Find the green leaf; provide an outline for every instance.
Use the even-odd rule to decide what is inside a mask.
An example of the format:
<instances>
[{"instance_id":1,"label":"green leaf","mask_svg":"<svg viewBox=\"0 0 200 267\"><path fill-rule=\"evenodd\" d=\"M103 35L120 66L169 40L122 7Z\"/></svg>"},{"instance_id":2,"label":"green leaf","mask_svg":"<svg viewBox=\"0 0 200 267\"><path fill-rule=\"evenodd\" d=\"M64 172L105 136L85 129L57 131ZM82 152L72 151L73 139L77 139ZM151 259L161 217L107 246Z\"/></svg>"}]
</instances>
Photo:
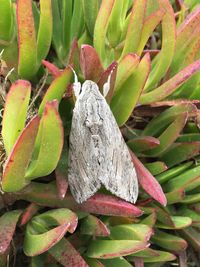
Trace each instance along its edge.
<instances>
[{"instance_id":1,"label":"green leaf","mask_svg":"<svg viewBox=\"0 0 200 267\"><path fill-rule=\"evenodd\" d=\"M183 129L187 120L187 113L186 113L178 116L177 117L158 138L159 142L160 140L160 145L157 147L149 151L145 152L146 155L156 157L160 155L170 147L174 142L180 134L180 133ZM166 163L163 159L162 160Z\"/></svg>"},{"instance_id":2,"label":"green leaf","mask_svg":"<svg viewBox=\"0 0 200 267\"><path fill-rule=\"evenodd\" d=\"M153 175L157 175L161 173L162 173L168 169L167 165L164 162L160 161L156 161L151 163L146 163L145 166L151 173Z\"/></svg>"},{"instance_id":3,"label":"green leaf","mask_svg":"<svg viewBox=\"0 0 200 267\"><path fill-rule=\"evenodd\" d=\"M188 167L191 167L193 163L192 161L186 163L179 165L181 166L178 166L171 168L163 173L156 176L156 178L159 182L161 184L166 182L172 178L179 175L185 171L186 170L190 168Z\"/></svg>"},{"instance_id":4,"label":"green leaf","mask_svg":"<svg viewBox=\"0 0 200 267\"><path fill-rule=\"evenodd\" d=\"M41 116L44 110L44 108L47 102L52 100L57 99L59 103L60 102L64 94L67 89L67 87L70 83L70 82L72 75L72 71L70 67L66 67L57 78L55 78L49 87L45 95L44 96L39 108L38 114Z\"/></svg>"},{"instance_id":5,"label":"green leaf","mask_svg":"<svg viewBox=\"0 0 200 267\"><path fill-rule=\"evenodd\" d=\"M32 9L32 1L30 0L20 0L18 1L17 2L17 14L18 36L18 45L19 49L18 68L18 72L20 76L21 77L25 79L31 79L36 74L37 68L36 70L37 58L37 52L36 35L35 31L33 14Z\"/></svg>"},{"instance_id":6,"label":"green leaf","mask_svg":"<svg viewBox=\"0 0 200 267\"><path fill-rule=\"evenodd\" d=\"M175 143L167 152L162 155L161 159L170 167L171 167L180 163L184 161L189 159L193 159L196 155L199 155L200 147L200 142L189 142L187 143Z\"/></svg>"},{"instance_id":7,"label":"green leaf","mask_svg":"<svg viewBox=\"0 0 200 267\"><path fill-rule=\"evenodd\" d=\"M13 211L5 212L0 218L0 255L4 254L8 249L11 241L12 241L14 232L15 232L16 225L22 212L23 211L15 210Z\"/></svg>"},{"instance_id":8,"label":"green leaf","mask_svg":"<svg viewBox=\"0 0 200 267\"><path fill-rule=\"evenodd\" d=\"M128 141L127 144L133 152L137 153L140 152L147 151L145 150L150 150L160 145L160 141L157 139L153 137L149 136L140 136L138 137L137 137Z\"/></svg>"},{"instance_id":9,"label":"green leaf","mask_svg":"<svg viewBox=\"0 0 200 267\"><path fill-rule=\"evenodd\" d=\"M171 220L172 219L174 225L172 226L170 226L166 224L158 222L156 225L158 228L165 229L173 229L177 230L178 229L182 229L187 227L191 225L192 223L192 222L191 218L182 216L171 216Z\"/></svg>"},{"instance_id":10,"label":"green leaf","mask_svg":"<svg viewBox=\"0 0 200 267\"><path fill-rule=\"evenodd\" d=\"M118 66L116 79L115 86L115 93L119 90L126 81L134 72L139 63L139 57L135 54L130 54L132 53L125 55L125 57L119 62Z\"/></svg>"},{"instance_id":11,"label":"green leaf","mask_svg":"<svg viewBox=\"0 0 200 267\"><path fill-rule=\"evenodd\" d=\"M89 32L91 36L93 36L94 28L99 7L99 1L97 0L82 0L83 6L84 16L86 25Z\"/></svg>"},{"instance_id":12,"label":"green leaf","mask_svg":"<svg viewBox=\"0 0 200 267\"><path fill-rule=\"evenodd\" d=\"M86 253L88 257L94 258L98 258L107 259L112 258L129 255L130 254L135 253L144 249L149 246L148 245L148 244L144 242L139 241L125 240L96 240L91 242Z\"/></svg>"},{"instance_id":13,"label":"green leaf","mask_svg":"<svg viewBox=\"0 0 200 267\"><path fill-rule=\"evenodd\" d=\"M13 146L24 127L26 119L28 106L30 98L31 90L31 84L27 81L21 80L19 80L12 84L12 85L7 96L4 111L2 125L2 134L4 145L7 155L9 154Z\"/></svg>"},{"instance_id":14,"label":"green leaf","mask_svg":"<svg viewBox=\"0 0 200 267\"><path fill-rule=\"evenodd\" d=\"M172 179L165 185L165 190L168 191L172 191L175 189L183 189L187 192L191 190L200 185L200 166L196 166L198 167L193 167L193 168L188 170Z\"/></svg>"},{"instance_id":15,"label":"green leaf","mask_svg":"<svg viewBox=\"0 0 200 267\"><path fill-rule=\"evenodd\" d=\"M119 225L115 226L111 228L111 233L110 238L116 240L138 240L146 242L148 241L153 233L153 229L148 226L140 223L141 224L131 224L125 225L127 224Z\"/></svg>"},{"instance_id":16,"label":"green leaf","mask_svg":"<svg viewBox=\"0 0 200 267\"><path fill-rule=\"evenodd\" d=\"M156 262L160 263L161 262L165 262L172 261L176 259L176 256L173 254L168 252L156 250L155 251L159 253L159 256L153 257L144 258L144 262L147 263L151 263Z\"/></svg>"},{"instance_id":17,"label":"green leaf","mask_svg":"<svg viewBox=\"0 0 200 267\"><path fill-rule=\"evenodd\" d=\"M182 229L180 232L183 237L189 242L192 247L194 247L198 252L200 248L200 235L199 230L198 232L195 228L191 227L189 227L185 229Z\"/></svg>"},{"instance_id":18,"label":"green leaf","mask_svg":"<svg viewBox=\"0 0 200 267\"><path fill-rule=\"evenodd\" d=\"M28 166L30 162L32 155L35 141L38 130L39 124L39 117L35 116L29 123L19 136L7 160L5 164L4 169L2 180L2 189L6 192L15 192L22 189L25 186L30 182L25 179L25 173Z\"/></svg>"},{"instance_id":19,"label":"green leaf","mask_svg":"<svg viewBox=\"0 0 200 267\"><path fill-rule=\"evenodd\" d=\"M111 102L111 108L118 124L120 126L121 126L127 121L133 110L143 89L150 70L150 58L149 54L146 54L142 59L134 73L130 76L122 86L116 93L112 99Z\"/></svg>"},{"instance_id":20,"label":"green leaf","mask_svg":"<svg viewBox=\"0 0 200 267\"><path fill-rule=\"evenodd\" d=\"M42 118L41 119L37 137L36 140L33 154L32 161L26 173L26 179L31 179L47 175L51 173L56 167L60 158L62 150L64 139L64 135L62 122L58 112L58 104L57 100L51 101L53 102L48 102L45 106Z\"/></svg>"},{"instance_id":21,"label":"green leaf","mask_svg":"<svg viewBox=\"0 0 200 267\"><path fill-rule=\"evenodd\" d=\"M109 259L105 260L101 260L101 261L105 267L132 267L132 266L128 261L121 257L119 258Z\"/></svg>"},{"instance_id":22,"label":"green leaf","mask_svg":"<svg viewBox=\"0 0 200 267\"><path fill-rule=\"evenodd\" d=\"M99 10L95 25L94 32L94 38L93 36L94 42L94 47L98 53L103 63L106 60L105 55L106 57L105 45L106 35L109 21L111 12L115 2L115 0L103 0L101 3L100 10Z\"/></svg>"},{"instance_id":23,"label":"green leaf","mask_svg":"<svg viewBox=\"0 0 200 267\"><path fill-rule=\"evenodd\" d=\"M24 247L24 252L27 256L31 256L31 257L39 255L43 253L48 250L63 238L63 237L67 231L70 225L70 223L66 223L50 230L46 232L38 234L35 230L33 226L29 223L27 226L25 235L23 249Z\"/></svg>"},{"instance_id":24,"label":"green leaf","mask_svg":"<svg viewBox=\"0 0 200 267\"><path fill-rule=\"evenodd\" d=\"M189 103L184 104L181 104L173 106L163 112L154 118L150 121L142 132L142 136L154 136L156 137L160 135L167 126L171 123L180 115L185 113L192 114L192 113L197 111L196 107L193 104Z\"/></svg>"},{"instance_id":25,"label":"green leaf","mask_svg":"<svg viewBox=\"0 0 200 267\"><path fill-rule=\"evenodd\" d=\"M149 78L146 85L146 89L150 89L157 84L160 80L166 73L173 59L175 49L176 39L176 25L174 12L169 0L158 0L158 2L161 8L165 10L165 13L162 20L162 45L160 53L157 56L154 60L154 62L152 70L150 73ZM141 98L142 104L143 102L143 98ZM165 90L163 88L160 92ZM159 97L159 93L158 96L156 97ZM156 101L158 100L153 100Z\"/></svg>"},{"instance_id":26,"label":"green leaf","mask_svg":"<svg viewBox=\"0 0 200 267\"><path fill-rule=\"evenodd\" d=\"M0 11L1 16L0 23L0 44L3 45L8 45L11 40L12 40L14 32L14 22L13 9L13 5L11 0L1 0Z\"/></svg>"},{"instance_id":27,"label":"green leaf","mask_svg":"<svg viewBox=\"0 0 200 267\"><path fill-rule=\"evenodd\" d=\"M129 23L127 32L125 40L124 47L122 52L121 57L122 58L127 54L131 52L133 53L137 53L137 50L140 43L142 31L144 23L145 11L147 3L147 0L135 0L133 5Z\"/></svg>"},{"instance_id":28,"label":"green leaf","mask_svg":"<svg viewBox=\"0 0 200 267\"><path fill-rule=\"evenodd\" d=\"M52 29L53 25L52 11L51 0L40 0L40 20L38 33L37 40L37 60L38 68L41 64L42 59L45 59L49 51L51 43L52 37Z\"/></svg>"},{"instance_id":29,"label":"green leaf","mask_svg":"<svg viewBox=\"0 0 200 267\"><path fill-rule=\"evenodd\" d=\"M165 13L164 9L158 9L150 15L145 19L142 31L141 38L137 51L137 54L140 55L141 55L147 42L149 38L152 34L157 25L159 24L163 17Z\"/></svg>"},{"instance_id":30,"label":"green leaf","mask_svg":"<svg viewBox=\"0 0 200 267\"><path fill-rule=\"evenodd\" d=\"M183 239L175 235L169 234L159 230L156 230L155 236L154 234L152 238L153 239L151 239L153 243L165 249L172 251L178 251L185 250L187 247L187 242Z\"/></svg>"}]
</instances>

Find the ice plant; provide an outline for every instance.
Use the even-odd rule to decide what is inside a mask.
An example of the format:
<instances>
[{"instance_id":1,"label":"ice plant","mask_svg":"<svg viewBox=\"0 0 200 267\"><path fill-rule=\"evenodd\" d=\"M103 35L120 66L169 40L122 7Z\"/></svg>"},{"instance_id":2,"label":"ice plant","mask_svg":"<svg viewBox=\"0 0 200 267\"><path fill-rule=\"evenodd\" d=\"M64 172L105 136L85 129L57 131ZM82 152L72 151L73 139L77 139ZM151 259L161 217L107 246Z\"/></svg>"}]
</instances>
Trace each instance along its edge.
<instances>
[{"instance_id":1,"label":"ice plant","mask_svg":"<svg viewBox=\"0 0 200 267\"><path fill-rule=\"evenodd\" d=\"M199 238L200 212L200 167L199 162L200 140L199 128L200 66L199 52L200 12L198 1L140 0L129 1L105 0L43 0L37 1L25 0L2 0L0 6L0 32L1 66L0 103L2 111L0 148L1 176L0 211L0 266L47 266L103 266L108 267L147 266L165 266L170 260L182 267L195 260L192 255L200 250ZM131 154L137 173L140 186L140 191L137 203L133 205L111 195L103 187L98 193L82 204L77 204L71 195L67 182L67 165L68 143L72 113L75 99L72 88L73 78L72 67L76 72L80 81L90 79L98 84L100 91L110 75L110 91L106 98L117 121Z\"/></svg>"}]
</instances>

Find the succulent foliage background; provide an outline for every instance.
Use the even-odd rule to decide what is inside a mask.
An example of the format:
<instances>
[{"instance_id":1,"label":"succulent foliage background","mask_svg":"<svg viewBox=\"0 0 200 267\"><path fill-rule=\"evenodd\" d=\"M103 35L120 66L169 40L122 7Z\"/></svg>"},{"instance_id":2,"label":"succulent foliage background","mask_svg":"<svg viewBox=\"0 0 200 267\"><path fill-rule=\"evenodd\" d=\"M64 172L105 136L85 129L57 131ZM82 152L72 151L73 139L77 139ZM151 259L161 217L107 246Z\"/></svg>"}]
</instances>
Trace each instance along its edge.
<instances>
[{"instance_id":1,"label":"succulent foliage background","mask_svg":"<svg viewBox=\"0 0 200 267\"><path fill-rule=\"evenodd\" d=\"M200 236L200 134L199 130L200 120L200 9L199 0L58 0L42 0L38 1L26 0L0 0L0 101L1 115L0 156L1 189L0 198L0 266L20 266L41 267L45 266L92 267L120 267L199 266ZM67 182L67 165L68 143L72 113L75 101L72 88L73 78L72 66L81 81L89 79L97 83L101 92L110 75L110 90L106 100L109 104L129 148L137 173L140 186L140 191L137 203L133 205L112 195L103 188L87 201L82 204L77 204L72 197Z\"/></svg>"}]
</instances>

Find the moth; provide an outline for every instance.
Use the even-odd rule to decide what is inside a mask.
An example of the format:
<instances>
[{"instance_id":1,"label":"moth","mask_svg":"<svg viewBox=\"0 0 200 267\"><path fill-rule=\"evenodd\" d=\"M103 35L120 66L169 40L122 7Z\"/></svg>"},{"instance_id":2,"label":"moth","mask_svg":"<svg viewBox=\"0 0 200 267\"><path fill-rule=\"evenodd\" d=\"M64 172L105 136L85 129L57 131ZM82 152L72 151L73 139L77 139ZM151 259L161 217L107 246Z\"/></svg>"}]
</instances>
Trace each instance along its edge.
<instances>
[{"instance_id":1,"label":"moth","mask_svg":"<svg viewBox=\"0 0 200 267\"><path fill-rule=\"evenodd\" d=\"M85 201L99 190L102 185L113 194L127 201L134 203L136 202L138 195L138 184L136 172L129 152L116 121L104 97L106 93L108 93L109 88L108 83L105 84L104 89L104 96L100 92L97 84L90 80L86 80L82 85L78 82L74 83L74 91L76 98L75 106L73 112L71 129L69 143L68 180L71 192L73 196L78 203L81 203Z\"/></svg>"}]
</instances>

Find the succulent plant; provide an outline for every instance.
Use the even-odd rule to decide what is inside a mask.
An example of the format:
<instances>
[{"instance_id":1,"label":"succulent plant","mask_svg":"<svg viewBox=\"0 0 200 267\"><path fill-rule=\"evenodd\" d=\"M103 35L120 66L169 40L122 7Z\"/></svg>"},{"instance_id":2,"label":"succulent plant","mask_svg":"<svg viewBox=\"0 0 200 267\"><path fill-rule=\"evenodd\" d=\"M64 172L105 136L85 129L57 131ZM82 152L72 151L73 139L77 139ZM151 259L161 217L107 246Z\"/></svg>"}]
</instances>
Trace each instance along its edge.
<instances>
[{"instance_id":1,"label":"succulent plant","mask_svg":"<svg viewBox=\"0 0 200 267\"><path fill-rule=\"evenodd\" d=\"M1 177L0 210L0 266L66 266L70 267L83 266L121 267L136 266L172 266L169 262L184 267L191 263L194 267L199 265L198 253L200 249L199 239L200 211L200 169L199 160L200 144L199 121L200 75L199 35L200 11L196 1L142 0L62 0L18 1L2 0L0 6L0 33L1 65L0 104L2 111L0 147ZM68 190L67 175L68 140L70 130L72 112L75 100L73 93L73 69L81 81L92 80L98 84L100 92L110 76L110 90L106 99L117 121L131 154L136 170L140 187L139 197L135 206L112 195L103 188L83 204L77 204Z\"/></svg>"}]
</instances>

